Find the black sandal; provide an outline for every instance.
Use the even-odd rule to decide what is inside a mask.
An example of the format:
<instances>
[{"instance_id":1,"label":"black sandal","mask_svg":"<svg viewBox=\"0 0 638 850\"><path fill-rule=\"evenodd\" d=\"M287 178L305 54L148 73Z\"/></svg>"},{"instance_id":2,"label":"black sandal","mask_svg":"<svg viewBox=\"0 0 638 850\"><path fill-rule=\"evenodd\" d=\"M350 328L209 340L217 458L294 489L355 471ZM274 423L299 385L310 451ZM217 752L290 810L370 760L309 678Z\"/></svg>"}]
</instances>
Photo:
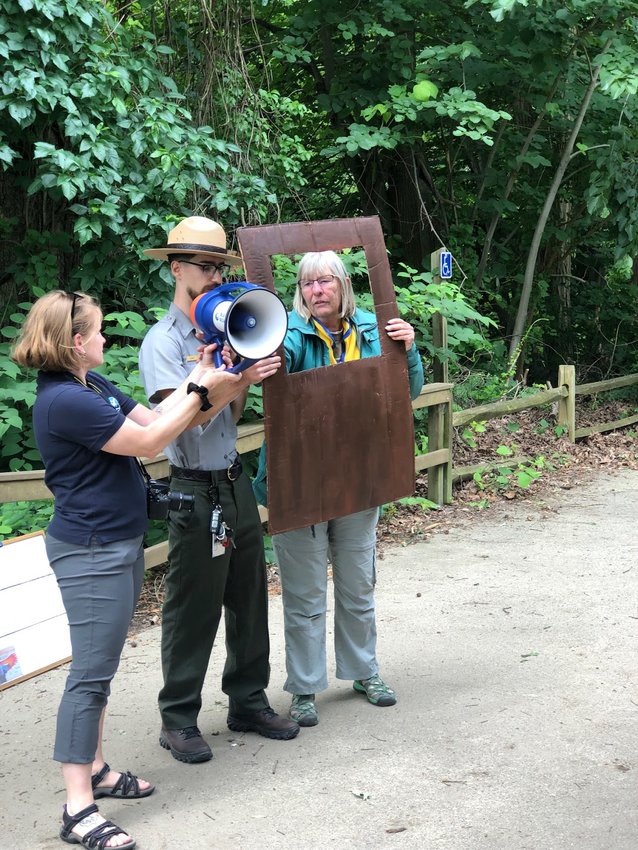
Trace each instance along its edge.
<instances>
[{"instance_id":1,"label":"black sandal","mask_svg":"<svg viewBox=\"0 0 638 850\"><path fill-rule=\"evenodd\" d=\"M130 772L122 773L114 786L101 788L97 787L100 783L110 771L109 765L105 763L102 769L96 774L92 775L91 782L94 799L98 799L106 797L116 797L126 799L137 799L149 796L155 789L155 785L150 785L147 789L141 790L138 778Z\"/></svg>"},{"instance_id":2,"label":"black sandal","mask_svg":"<svg viewBox=\"0 0 638 850\"><path fill-rule=\"evenodd\" d=\"M64 841L71 844L80 844L89 850L112 850L106 847L107 842L114 836L120 834L127 835L126 831L117 826L113 822L106 820L93 829L89 831L81 838L71 831L86 818L99 811L95 802L71 817L68 813L65 805L63 809L63 825L60 831L60 838ZM132 839L118 846L116 850L132 850L136 844L136 840Z\"/></svg>"}]
</instances>

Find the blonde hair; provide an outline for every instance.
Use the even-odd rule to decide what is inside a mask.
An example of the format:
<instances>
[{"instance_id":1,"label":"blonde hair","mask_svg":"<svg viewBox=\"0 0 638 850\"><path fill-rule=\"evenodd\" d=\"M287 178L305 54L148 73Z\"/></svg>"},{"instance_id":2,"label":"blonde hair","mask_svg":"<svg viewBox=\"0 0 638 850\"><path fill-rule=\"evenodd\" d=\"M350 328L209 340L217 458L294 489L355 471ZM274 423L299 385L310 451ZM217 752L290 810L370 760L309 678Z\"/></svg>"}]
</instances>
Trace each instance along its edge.
<instances>
[{"instance_id":1,"label":"blonde hair","mask_svg":"<svg viewBox=\"0 0 638 850\"><path fill-rule=\"evenodd\" d=\"M61 290L55 290L39 298L30 309L18 338L11 352L12 360L22 367L29 367L44 371L72 371L78 369L82 362L81 355L74 349L73 336L78 333L87 338L95 329L95 320L100 311L99 303L89 295L82 293L68 293Z\"/></svg>"},{"instance_id":2,"label":"blonde hair","mask_svg":"<svg viewBox=\"0 0 638 850\"><path fill-rule=\"evenodd\" d=\"M340 283L341 305L340 318L351 318L356 310L355 298L351 283L344 265L339 256L334 251L308 252L301 259L298 267L297 278L297 284L293 300L293 309L308 322L312 316L304 301L300 284L301 280L315 278L319 275L329 273L337 277Z\"/></svg>"}]
</instances>

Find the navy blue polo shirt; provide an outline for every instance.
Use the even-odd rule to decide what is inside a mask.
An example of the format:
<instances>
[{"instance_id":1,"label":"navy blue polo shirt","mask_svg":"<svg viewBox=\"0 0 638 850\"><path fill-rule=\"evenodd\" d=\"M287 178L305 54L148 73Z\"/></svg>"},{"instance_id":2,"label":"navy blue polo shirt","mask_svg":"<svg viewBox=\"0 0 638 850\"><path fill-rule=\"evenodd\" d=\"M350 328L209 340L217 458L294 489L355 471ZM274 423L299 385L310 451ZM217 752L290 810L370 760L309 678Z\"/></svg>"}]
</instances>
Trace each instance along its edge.
<instances>
[{"instance_id":1,"label":"navy blue polo shirt","mask_svg":"<svg viewBox=\"0 0 638 850\"><path fill-rule=\"evenodd\" d=\"M92 537L103 543L131 538L143 533L147 528L146 487L135 459L100 451L105 443L117 432L137 403L96 372L88 372L86 387L68 372L38 372L37 393L33 414L35 439L45 465L45 482L55 497L54 512L48 531L55 538L70 543L88 546Z\"/></svg>"}]
</instances>

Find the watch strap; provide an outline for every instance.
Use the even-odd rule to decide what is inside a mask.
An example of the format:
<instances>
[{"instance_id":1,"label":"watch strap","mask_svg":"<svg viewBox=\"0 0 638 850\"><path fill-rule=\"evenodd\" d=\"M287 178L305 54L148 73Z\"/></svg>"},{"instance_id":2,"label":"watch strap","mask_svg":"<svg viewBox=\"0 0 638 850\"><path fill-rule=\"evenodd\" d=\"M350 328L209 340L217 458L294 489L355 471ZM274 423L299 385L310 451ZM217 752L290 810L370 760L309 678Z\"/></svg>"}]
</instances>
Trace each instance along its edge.
<instances>
[{"instance_id":1,"label":"watch strap","mask_svg":"<svg viewBox=\"0 0 638 850\"><path fill-rule=\"evenodd\" d=\"M208 398L208 389L205 387L192 382L187 385L187 395L193 392L200 396L202 403L200 409L202 411L207 411L213 407Z\"/></svg>"}]
</instances>

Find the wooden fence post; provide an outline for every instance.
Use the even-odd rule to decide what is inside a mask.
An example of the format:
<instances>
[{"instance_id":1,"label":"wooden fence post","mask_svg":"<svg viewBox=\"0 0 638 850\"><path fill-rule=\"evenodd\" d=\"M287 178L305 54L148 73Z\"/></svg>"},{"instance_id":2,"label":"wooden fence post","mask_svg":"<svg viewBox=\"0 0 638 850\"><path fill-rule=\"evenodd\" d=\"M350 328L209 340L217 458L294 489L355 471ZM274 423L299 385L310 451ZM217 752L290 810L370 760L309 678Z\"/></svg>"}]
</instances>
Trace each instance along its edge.
<instances>
[{"instance_id":1,"label":"wooden fence post","mask_svg":"<svg viewBox=\"0 0 638 850\"><path fill-rule=\"evenodd\" d=\"M428 454L448 451L448 461L428 468L428 498L439 505L452 503L452 388L448 385L447 392L447 398L444 402L433 405L428 408Z\"/></svg>"},{"instance_id":2,"label":"wooden fence post","mask_svg":"<svg viewBox=\"0 0 638 850\"><path fill-rule=\"evenodd\" d=\"M573 443L575 442L575 432L576 428L575 415L575 365L560 365L558 373L558 387L566 387L568 393L567 396L560 398L558 402L558 425L566 427L568 439Z\"/></svg>"},{"instance_id":3,"label":"wooden fence post","mask_svg":"<svg viewBox=\"0 0 638 850\"><path fill-rule=\"evenodd\" d=\"M433 314L432 319L432 341L435 348L446 350L448 346L447 321L445 317L438 312ZM448 358L436 356L433 360L433 381L436 383L449 383L448 364Z\"/></svg>"}]
</instances>

